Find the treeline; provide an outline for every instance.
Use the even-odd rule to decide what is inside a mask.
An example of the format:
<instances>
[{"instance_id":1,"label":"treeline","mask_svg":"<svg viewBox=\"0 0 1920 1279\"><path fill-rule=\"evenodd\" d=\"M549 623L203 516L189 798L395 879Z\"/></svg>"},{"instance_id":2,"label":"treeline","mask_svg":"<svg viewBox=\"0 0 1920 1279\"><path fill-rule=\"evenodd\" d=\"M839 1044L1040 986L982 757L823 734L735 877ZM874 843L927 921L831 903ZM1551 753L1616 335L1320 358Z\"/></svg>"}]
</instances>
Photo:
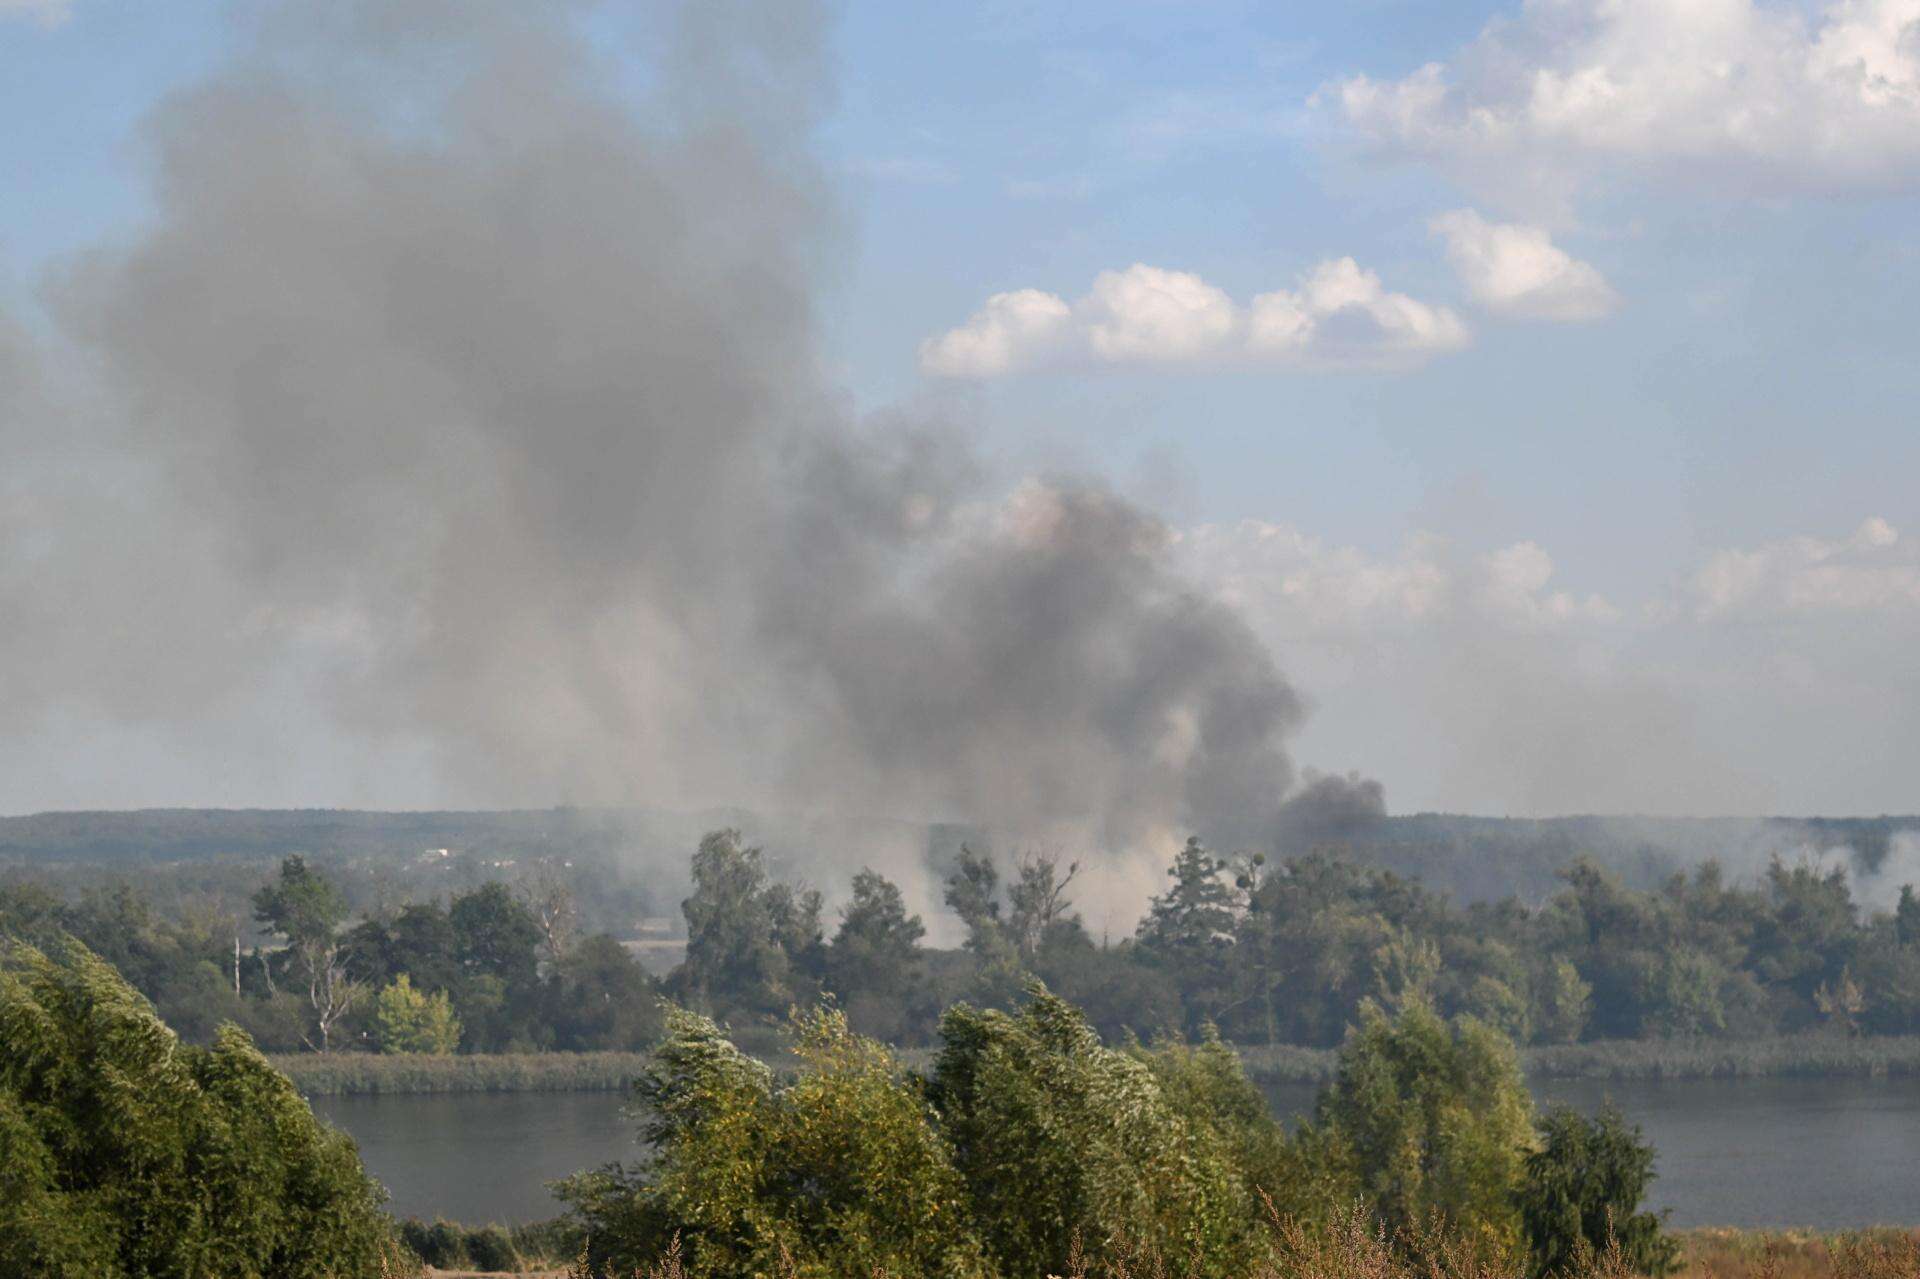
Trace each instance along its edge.
<instances>
[{"instance_id":1,"label":"treeline","mask_svg":"<svg viewBox=\"0 0 1920 1279\"><path fill-rule=\"evenodd\" d=\"M613 935L585 931L575 878L551 858L519 866L515 882L492 881L443 897L353 912L332 879L296 855L253 895L250 921L273 940L239 949L237 921L214 913L157 910L127 885L92 888L69 900L28 882L0 888L0 929L32 936L63 930L110 958L187 1037L204 1043L222 1019L239 1022L265 1046L428 1052L640 1050L659 1034L662 996L722 1019L752 1048L772 1043L788 1009L832 995L858 1032L904 1046L933 1043L941 1010L958 1001L1007 1008L1036 976L1083 1010L1104 1036L1218 1033L1241 1045L1338 1045L1364 1003L1425 999L1444 1015L1470 1014L1526 1045L1713 1037L1744 1040L1820 1029L1840 1036L1920 1033L1920 903L1907 888L1893 913L1864 912L1853 899L1846 870L1775 860L1755 883L1734 883L1714 861L1642 891L1589 860L1577 859L1538 907L1514 897L1462 905L1410 879L1327 852L1286 859L1220 856L1189 840L1133 935L1112 945L1094 939L1072 904L1079 867L1036 853L1001 861L961 848L944 887L945 902L967 930L960 949L933 950L898 886L873 869L854 876L849 897L830 920L820 892L782 881L736 830L706 835L691 860L684 963L657 981Z\"/></svg>"},{"instance_id":2,"label":"treeline","mask_svg":"<svg viewBox=\"0 0 1920 1279\"><path fill-rule=\"evenodd\" d=\"M253 895L253 916L277 940L241 949L237 920L219 912L162 913L128 884L91 889L70 903L37 883L0 885L0 933L40 943L69 934L109 961L152 1002L163 1019L191 1042L209 1042L222 1022L238 1023L267 1051L363 1049L390 1052L634 1051L652 1045L661 1028L660 986L619 942L605 933L576 937L574 895L555 867L536 866L513 885L497 880L441 900L416 901L352 922L338 885L295 854Z\"/></svg>"},{"instance_id":3,"label":"treeline","mask_svg":"<svg viewBox=\"0 0 1920 1279\"><path fill-rule=\"evenodd\" d=\"M968 929L962 952L928 951L897 887L872 870L858 875L829 940L818 896L772 880L760 856L731 831L709 835L694 858L687 960L667 983L676 997L749 1026L826 991L836 995L860 1030L901 1044L929 1042L940 1009L959 999L1003 1007L1031 974L1077 1003L1106 1034L1198 1033L1210 1023L1237 1043L1336 1045L1364 1000L1429 996L1445 1013L1472 1013L1525 1043L1714 1036L1746 1038L1826 1027L1844 1033L1913 1033L1920 1024L1920 913L1909 891L1895 914L1862 917L1843 871L1774 861L1759 884L1733 885L1715 862L1647 891L1632 890L1590 860L1576 860L1544 906L1530 909L1514 898L1462 907L1406 878L1324 854L1269 864L1262 858L1221 859L1193 841L1181 850L1135 936L1111 947L1094 942L1071 903L1075 867L1041 855L1018 857L1008 866L963 849L945 889L946 902Z\"/></svg>"},{"instance_id":4,"label":"treeline","mask_svg":"<svg viewBox=\"0 0 1920 1279\"><path fill-rule=\"evenodd\" d=\"M1839 1034L1911 1034L1920 1029L1920 903L1907 888L1895 913L1864 914L1853 900L1845 870L1773 861L1758 884L1733 884L1714 861L1647 891L1634 890L1590 860L1576 860L1546 903L1533 909L1514 898L1460 906L1406 878L1322 853L1283 861L1221 857L1190 840L1133 936L1115 945L1097 944L1070 903L1076 867L1039 855L1006 865L963 851L945 897L968 931L961 953L923 950L921 921L905 912L898 889L873 871L859 876L831 940L823 932L818 898L767 880L756 853L727 831L708 838L695 861L687 962L668 985L690 1004L745 1022L829 991L860 1030L897 1043L928 1042L940 1008L958 1000L1003 1007L1032 975L1083 1008L1104 1035L1200 1034L1209 1026L1238 1044L1338 1045L1366 1001L1428 1000L1445 1015L1470 1014L1525 1044L1566 1044L1598 1039L1750 1038L1823 1029Z\"/></svg>"}]
</instances>

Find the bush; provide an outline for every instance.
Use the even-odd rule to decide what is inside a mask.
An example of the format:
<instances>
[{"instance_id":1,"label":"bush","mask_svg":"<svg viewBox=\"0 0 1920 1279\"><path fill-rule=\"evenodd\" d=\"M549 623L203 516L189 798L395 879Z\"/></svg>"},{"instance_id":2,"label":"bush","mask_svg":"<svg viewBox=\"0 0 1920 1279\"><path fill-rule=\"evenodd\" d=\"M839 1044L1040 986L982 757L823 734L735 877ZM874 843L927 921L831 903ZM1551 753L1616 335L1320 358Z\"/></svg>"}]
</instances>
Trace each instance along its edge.
<instances>
[{"instance_id":1,"label":"bush","mask_svg":"<svg viewBox=\"0 0 1920 1279\"><path fill-rule=\"evenodd\" d=\"M1020 1012L981 1011L959 1004L944 1016L930 1095L967 1187L974 1217L1003 1274L1061 1274L1076 1244L1094 1262L1109 1260L1123 1247L1148 1249L1193 1262L1201 1274L1231 1273L1247 1262L1259 1211L1220 1126L1181 1114L1145 1061L1105 1046L1080 1013L1036 983ZM1186 1098L1204 1112L1206 1093L1195 1089Z\"/></svg>"},{"instance_id":2,"label":"bush","mask_svg":"<svg viewBox=\"0 0 1920 1279\"><path fill-rule=\"evenodd\" d=\"M0 1273L60 1277L138 1276L225 1279L269 1274L295 1279L373 1275L394 1250L379 1186L365 1174L350 1139L318 1122L287 1080L272 1069L241 1031L225 1025L207 1050L184 1046L106 962L70 940L46 950L0 942Z\"/></svg>"},{"instance_id":3,"label":"bush","mask_svg":"<svg viewBox=\"0 0 1920 1279\"><path fill-rule=\"evenodd\" d=\"M595 1263L624 1268L652 1261L671 1239L684 1245L687 1273L697 1276L784 1273L799 1275L889 1274L966 1277L989 1271L967 1220L963 1187L920 1091L905 1079L886 1048L851 1034L841 1013L828 1009L795 1017L800 1074L792 1084L777 1088L767 1067L743 1054L705 1017L676 1009L669 1014L667 1035L636 1089L644 1110L643 1136L657 1152L647 1169L609 1168L571 1178L560 1190L586 1223Z\"/></svg>"},{"instance_id":4,"label":"bush","mask_svg":"<svg viewBox=\"0 0 1920 1279\"><path fill-rule=\"evenodd\" d=\"M1539 1122L1541 1148L1528 1154L1517 1199L1528 1246L1530 1274L1543 1279L1613 1246L1623 1262L1637 1272L1657 1276L1675 1270L1678 1242L1665 1233L1663 1217L1639 1209L1653 1177L1654 1151L1611 1105L1591 1120L1566 1107L1556 1107Z\"/></svg>"},{"instance_id":5,"label":"bush","mask_svg":"<svg viewBox=\"0 0 1920 1279\"><path fill-rule=\"evenodd\" d=\"M1418 1230L1437 1217L1475 1237L1487 1256L1503 1260L1519 1253L1520 1222L1511 1197L1521 1178L1523 1154L1535 1144L1532 1108L1512 1042L1471 1016L1445 1022L1425 1003L1414 1001L1393 1018L1370 1004L1342 1051L1336 1079L1319 1100L1316 1116L1322 1136L1358 1179L1361 1192L1392 1231Z\"/></svg>"}]
</instances>

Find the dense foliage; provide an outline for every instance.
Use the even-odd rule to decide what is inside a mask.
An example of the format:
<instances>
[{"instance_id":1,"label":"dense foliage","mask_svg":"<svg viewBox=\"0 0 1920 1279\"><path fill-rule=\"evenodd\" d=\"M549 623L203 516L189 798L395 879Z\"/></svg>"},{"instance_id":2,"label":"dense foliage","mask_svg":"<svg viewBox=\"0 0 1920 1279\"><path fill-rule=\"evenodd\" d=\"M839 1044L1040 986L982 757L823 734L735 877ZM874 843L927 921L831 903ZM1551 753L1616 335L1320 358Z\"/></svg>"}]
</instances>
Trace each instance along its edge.
<instances>
[{"instance_id":1,"label":"dense foliage","mask_svg":"<svg viewBox=\"0 0 1920 1279\"><path fill-rule=\"evenodd\" d=\"M350 1140L320 1124L286 1079L273 1070L238 1029L223 1027L207 1050L184 1046L106 962L73 943L48 952L14 943L0 953L0 1273L81 1279L204 1279L373 1275L389 1249L389 1224L379 1209L381 1191L364 1173Z\"/></svg>"},{"instance_id":2,"label":"dense foliage","mask_svg":"<svg viewBox=\"0 0 1920 1279\"><path fill-rule=\"evenodd\" d=\"M94 888L69 901L30 881L0 887L0 934L44 944L73 935L113 963L187 1040L208 1043L219 1025L232 1021L272 1051L343 1048L407 1052L630 1051L650 1046L661 1028L660 987L624 946L604 934L575 939L562 925L569 909L566 895L543 897L541 880L489 881L447 899L402 903L352 920L339 888L308 859L293 854L252 895L253 910L264 934L242 952L238 920L192 909L166 913L126 883Z\"/></svg>"},{"instance_id":3,"label":"dense foliage","mask_svg":"<svg viewBox=\"0 0 1920 1279\"><path fill-rule=\"evenodd\" d=\"M1222 856L1193 839L1175 852L1166 883L1129 938L1096 940L1073 905L1080 867L1034 852L1000 860L958 845L945 864L944 901L966 932L960 948L934 951L900 887L873 869L859 870L833 919L820 892L781 879L773 862L731 829L701 839L686 880L684 962L658 981L635 959L637 915L618 936L580 927L600 898L598 871L547 856L441 896L371 900L343 889L321 862L296 855L252 883L248 919L179 903L164 907L128 883L100 882L66 893L29 878L0 883L0 932L37 939L70 932L112 960L188 1040L205 1043L229 1019L273 1050L441 1048L453 1031L459 1052L641 1050L660 1033L662 994L725 1022L753 1050L769 1047L787 1010L832 993L857 1032L905 1046L936 1042L941 1011L957 1002L1008 1009L1035 977L1082 1009L1104 1038L1219 1035L1240 1046L1337 1046L1369 1000L1388 1005L1418 996L1447 1018L1464 1012L1537 1049L1601 1040L1728 1041L1820 1032L1833 1039L1920 1033L1920 902L1909 891L1891 912L1862 911L1842 865L1776 859L1753 881L1732 881L1715 861L1639 890L1592 860L1571 859L1556 891L1535 906L1510 898L1461 903L1401 876L1328 851L1274 860L1263 854ZM399 1011L403 997L446 1002L434 1037L382 1031Z\"/></svg>"},{"instance_id":4,"label":"dense foliage","mask_svg":"<svg viewBox=\"0 0 1920 1279\"><path fill-rule=\"evenodd\" d=\"M1221 1042L1105 1045L1077 1009L1035 984L1014 1011L955 1006L941 1020L941 1046L925 1075L906 1070L883 1044L857 1035L831 1006L792 1017L799 1071L784 1081L738 1049L708 1017L676 1009L658 1055L636 1088L648 1161L581 1174L565 1185L598 1264L622 1273L673 1252L688 1276L900 1274L1012 1276L1171 1268L1200 1277L1257 1274L1283 1253L1347 1227L1355 1208L1404 1249L1444 1248L1487 1273L1513 1273L1531 1256L1593 1256L1584 1231L1594 1214L1622 1223L1637 1263L1656 1273L1672 1253L1657 1219L1639 1211L1651 1152L1609 1118L1590 1129L1556 1113L1537 1134L1509 1041L1471 1017L1445 1022L1418 1000L1392 1015L1373 1007L1342 1051L1339 1074L1310 1122L1289 1137ZM1568 1231L1587 1251L1566 1252Z\"/></svg>"},{"instance_id":5,"label":"dense foliage","mask_svg":"<svg viewBox=\"0 0 1920 1279\"><path fill-rule=\"evenodd\" d=\"M1609 1106L1592 1118L1558 1106L1541 1118L1539 1148L1527 1154L1517 1197L1517 1207L1529 1244L1529 1272L1537 1279L1570 1272L1584 1259L1612 1246L1627 1265L1640 1274L1663 1275L1676 1267L1677 1242L1665 1233L1662 1219L1639 1208L1653 1177L1654 1153L1614 1107Z\"/></svg>"}]
</instances>

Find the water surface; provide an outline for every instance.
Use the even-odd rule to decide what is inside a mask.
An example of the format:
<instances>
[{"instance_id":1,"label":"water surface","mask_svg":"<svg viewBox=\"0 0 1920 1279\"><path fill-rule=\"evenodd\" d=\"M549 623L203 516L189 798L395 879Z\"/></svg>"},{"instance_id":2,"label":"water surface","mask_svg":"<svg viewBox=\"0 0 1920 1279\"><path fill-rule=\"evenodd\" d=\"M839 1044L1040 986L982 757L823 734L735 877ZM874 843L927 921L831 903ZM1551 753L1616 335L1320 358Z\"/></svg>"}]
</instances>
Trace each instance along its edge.
<instances>
[{"instance_id":1,"label":"water surface","mask_svg":"<svg viewBox=\"0 0 1920 1279\"><path fill-rule=\"evenodd\" d=\"M1800 1226L1834 1229L1880 1224L1920 1225L1920 1079L1718 1080L1648 1082L1536 1081L1535 1094L1542 1103L1565 1102L1591 1112L1609 1096L1643 1129L1659 1151L1653 1205L1671 1208L1673 1225ZM388 1186L396 1213L470 1221L524 1221L550 1216L561 1210L544 1183L578 1170L639 1153L619 1095L608 1093L529 1093L315 1099L315 1111L356 1137L369 1169ZM1270 1088L1270 1103L1283 1115L1310 1109L1315 1091L1310 1085Z\"/></svg>"}]
</instances>

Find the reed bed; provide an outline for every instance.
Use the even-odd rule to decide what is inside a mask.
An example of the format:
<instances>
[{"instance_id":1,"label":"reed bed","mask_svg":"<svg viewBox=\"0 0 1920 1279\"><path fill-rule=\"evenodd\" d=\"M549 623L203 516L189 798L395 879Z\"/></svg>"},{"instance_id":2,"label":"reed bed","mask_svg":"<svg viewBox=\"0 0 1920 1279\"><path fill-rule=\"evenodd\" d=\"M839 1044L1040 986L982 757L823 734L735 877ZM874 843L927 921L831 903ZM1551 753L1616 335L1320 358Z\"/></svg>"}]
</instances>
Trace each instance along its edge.
<instances>
[{"instance_id":1,"label":"reed bed","mask_svg":"<svg viewBox=\"0 0 1920 1279\"><path fill-rule=\"evenodd\" d=\"M1526 1048L1521 1055L1526 1072L1535 1078L1626 1080L1786 1077L1876 1077L1920 1074L1920 1036L1853 1037L1806 1035L1742 1040L1719 1039L1617 1040ZM596 1091L619 1091L647 1065L647 1053L476 1054L443 1056L352 1053L275 1055L270 1060L307 1095ZM1245 1045L1237 1049L1249 1076L1261 1084L1324 1084L1333 1078L1338 1050L1290 1045ZM899 1054L909 1068L924 1066L932 1055L926 1050L906 1049ZM789 1063L788 1055L769 1043L759 1055L778 1068Z\"/></svg>"},{"instance_id":2,"label":"reed bed","mask_svg":"<svg viewBox=\"0 0 1920 1279\"><path fill-rule=\"evenodd\" d=\"M645 1053L598 1053L486 1054L451 1055L346 1053L281 1055L270 1058L274 1067L288 1075L302 1093L309 1096L594 1091L622 1091L650 1060Z\"/></svg>"},{"instance_id":3,"label":"reed bed","mask_svg":"<svg viewBox=\"0 0 1920 1279\"><path fill-rule=\"evenodd\" d=\"M1748 1040L1696 1039L1611 1041L1529 1048L1522 1055L1528 1074L1544 1078L1645 1079L1920 1075L1920 1036L1847 1037L1822 1033Z\"/></svg>"}]
</instances>

